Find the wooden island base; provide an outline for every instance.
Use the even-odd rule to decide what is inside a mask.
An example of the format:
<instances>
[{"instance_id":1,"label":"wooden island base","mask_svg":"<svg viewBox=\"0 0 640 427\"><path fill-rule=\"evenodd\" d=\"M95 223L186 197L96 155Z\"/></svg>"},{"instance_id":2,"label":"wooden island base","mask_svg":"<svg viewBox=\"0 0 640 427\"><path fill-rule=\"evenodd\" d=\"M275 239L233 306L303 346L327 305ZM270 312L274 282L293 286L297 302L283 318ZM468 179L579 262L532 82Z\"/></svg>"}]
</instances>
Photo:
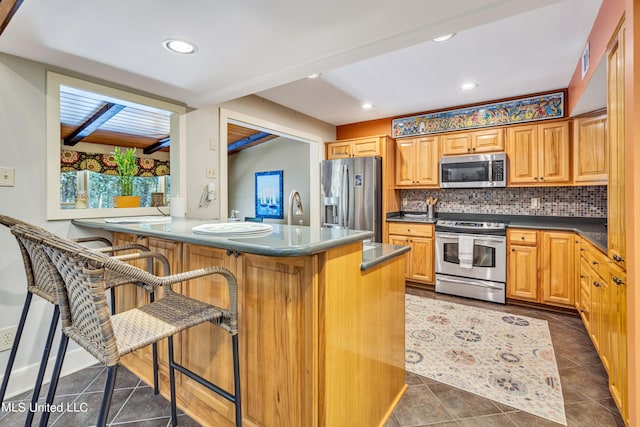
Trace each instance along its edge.
<instances>
[{"instance_id":1,"label":"wooden island base","mask_svg":"<svg viewBox=\"0 0 640 427\"><path fill-rule=\"evenodd\" d=\"M172 273L216 265L226 267L236 274L239 284L240 352L242 409L244 426L287 426L368 427L384 425L406 389L404 364L405 342L404 280L405 255L398 256L361 272L362 244L358 242L332 248L317 254L292 257L277 257L247 254L229 254L223 249L130 234L114 233L116 245L136 241L166 255L172 264ZM230 336L211 325L202 325L176 336L176 359L189 369L228 390L233 390ZM177 375L178 407L204 426L233 426L233 405L183 375ZM175 287L176 291L209 303L226 306L227 298L221 278L210 276ZM122 363L147 383L152 384L151 349L147 348L127 357ZM116 295L118 311L143 302L148 296L132 285ZM160 389L165 398L169 396L166 344L159 347Z\"/></svg>"}]
</instances>

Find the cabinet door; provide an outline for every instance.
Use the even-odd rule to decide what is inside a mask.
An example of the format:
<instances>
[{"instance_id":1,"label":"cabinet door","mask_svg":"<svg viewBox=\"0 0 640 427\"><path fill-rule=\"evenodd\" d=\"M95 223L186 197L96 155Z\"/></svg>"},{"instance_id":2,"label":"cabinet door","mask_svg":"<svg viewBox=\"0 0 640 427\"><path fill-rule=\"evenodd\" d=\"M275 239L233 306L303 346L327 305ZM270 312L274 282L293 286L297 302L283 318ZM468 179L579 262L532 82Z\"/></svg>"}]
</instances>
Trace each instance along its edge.
<instances>
[{"instance_id":1,"label":"cabinet door","mask_svg":"<svg viewBox=\"0 0 640 427\"><path fill-rule=\"evenodd\" d=\"M627 355L627 294L626 273L620 268L611 264L609 271L609 285L611 316L610 356L609 387L613 398L625 419L628 407L627 398L627 372L628 368Z\"/></svg>"},{"instance_id":2,"label":"cabinet door","mask_svg":"<svg viewBox=\"0 0 640 427\"><path fill-rule=\"evenodd\" d=\"M574 306L575 291L574 288L575 284L574 269L575 246L573 233L555 232L542 232L542 239L541 265L542 273L542 297L541 302L554 305L569 306Z\"/></svg>"},{"instance_id":3,"label":"cabinet door","mask_svg":"<svg viewBox=\"0 0 640 427\"><path fill-rule=\"evenodd\" d=\"M417 155L416 144L414 139L404 139L396 141L396 178L395 182L396 186L412 186L416 184L415 173L415 163Z\"/></svg>"},{"instance_id":4,"label":"cabinet door","mask_svg":"<svg viewBox=\"0 0 640 427\"><path fill-rule=\"evenodd\" d=\"M417 147L417 156L413 159L416 165L415 170L415 181L421 186L438 186L439 182L439 172L438 137L423 137L417 139L415 143Z\"/></svg>"},{"instance_id":5,"label":"cabinet door","mask_svg":"<svg viewBox=\"0 0 640 427\"><path fill-rule=\"evenodd\" d=\"M471 152L471 135L468 131L463 133L448 134L442 136L442 155L451 155L466 154Z\"/></svg>"},{"instance_id":6,"label":"cabinet door","mask_svg":"<svg viewBox=\"0 0 640 427\"><path fill-rule=\"evenodd\" d=\"M327 144L327 159L329 160L345 158L351 157L352 153L352 142L333 142Z\"/></svg>"},{"instance_id":7,"label":"cabinet door","mask_svg":"<svg viewBox=\"0 0 640 427\"><path fill-rule=\"evenodd\" d=\"M537 127L534 125L509 127L507 139L507 154L509 158L509 184L532 183L538 182L538 159L537 136Z\"/></svg>"},{"instance_id":8,"label":"cabinet door","mask_svg":"<svg viewBox=\"0 0 640 427\"><path fill-rule=\"evenodd\" d=\"M604 348L603 336L604 318L604 303L603 298L604 280L592 269L590 269L591 301L591 322L590 335L595 348L604 364L603 354ZM606 369L608 370L608 363Z\"/></svg>"},{"instance_id":9,"label":"cabinet door","mask_svg":"<svg viewBox=\"0 0 640 427\"><path fill-rule=\"evenodd\" d=\"M507 298L531 301L538 301L538 250L537 246L510 245L508 264L508 273Z\"/></svg>"},{"instance_id":10,"label":"cabinet door","mask_svg":"<svg viewBox=\"0 0 640 427\"><path fill-rule=\"evenodd\" d=\"M358 140L352 141L352 155L356 157L373 156L379 156L381 152L380 142L380 138L376 137L370 138L363 138Z\"/></svg>"},{"instance_id":11,"label":"cabinet door","mask_svg":"<svg viewBox=\"0 0 640 427\"><path fill-rule=\"evenodd\" d=\"M434 265L433 238L411 237L409 241L411 246L410 259L411 257L409 278L420 282L429 283L433 283L434 277Z\"/></svg>"},{"instance_id":12,"label":"cabinet door","mask_svg":"<svg viewBox=\"0 0 640 427\"><path fill-rule=\"evenodd\" d=\"M395 245L410 246L409 238L407 236L393 235L389 235L389 244ZM411 251L406 259L405 268L405 278L409 278L411 274L411 266L412 254Z\"/></svg>"},{"instance_id":13,"label":"cabinet door","mask_svg":"<svg viewBox=\"0 0 640 427\"><path fill-rule=\"evenodd\" d=\"M608 153L606 115L601 116L574 120L574 130L573 134L574 138L573 151L573 182L583 184L606 184L608 177Z\"/></svg>"},{"instance_id":14,"label":"cabinet door","mask_svg":"<svg viewBox=\"0 0 640 427\"><path fill-rule=\"evenodd\" d=\"M539 140L538 145L538 175L540 183L547 183L568 182L570 178L569 173L570 169L569 154L569 126L568 121L540 124L538 125L538 136Z\"/></svg>"},{"instance_id":15,"label":"cabinet door","mask_svg":"<svg viewBox=\"0 0 640 427\"><path fill-rule=\"evenodd\" d=\"M610 149L609 181L608 190L608 247L609 257L622 267L626 269L625 202L625 87L624 59L625 53L624 38L625 30L622 26L607 53L608 84L607 89L608 141Z\"/></svg>"},{"instance_id":16,"label":"cabinet door","mask_svg":"<svg viewBox=\"0 0 640 427\"><path fill-rule=\"evenodd\" d=\"M580 268L579 272L580 288L581 295L580 296L580 303L579 312L588 333L591 334L591 306L592 296L591 298L592 291L591 270L587 261L584 257L581 257Z\"/></svg>"},{"instance_id":17,"label":"cabinet door","mask_svg":"<svg viewBox=\"0 0 640 427\"><path fill-rule=\"evenodd\" d=\"M472 150L474 153L495 152L504 151L505 147L504 142L504 130L501 128L497 129L490 129L472 132Z\"/></svg>"}]
</instances>

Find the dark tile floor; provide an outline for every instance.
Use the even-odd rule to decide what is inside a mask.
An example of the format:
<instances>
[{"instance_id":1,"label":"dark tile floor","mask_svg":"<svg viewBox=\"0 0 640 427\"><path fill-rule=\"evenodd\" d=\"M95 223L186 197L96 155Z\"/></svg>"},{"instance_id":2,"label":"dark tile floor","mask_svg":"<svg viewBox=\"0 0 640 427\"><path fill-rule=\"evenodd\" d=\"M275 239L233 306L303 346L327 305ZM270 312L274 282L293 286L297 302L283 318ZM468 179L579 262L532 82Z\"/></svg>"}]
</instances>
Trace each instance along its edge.
<instances>
[{"instance_id":1,"label":"dark tile floor","mask_svg":"<svg viewBox=\"0 0 640 427\"><path fill-rule=\"evenodd\" d=\"M448 296L408 287L408 293L548 320L557 360L565 402L565 409L569 427L592 427L624 426L608 390L606 374L579 317L511 305L504 306ZM515 426L526 427L559 425L549 421L501 404L408 372L407 377L408 390L385 427L414 427L429 426L448 427ZM163 397L154 395L153 390L124 368L120 367L109 417L109 425L126 427L141 426L169 426L169 403ZM48 425L66 427L81 427L95 424L106 372L102 367L94 366L63 378L60 383L55 403L62 403L69 411L52 414ZM12 399L15 410L0 412L0 426L14 427L24 424L25 412L20 410L20 402L27 405L31 394L25 393ZM182 413L179 417L179 425L187 427L199 425ZM34 425L40 420L36 415ZM46 395L46 386L41 395Z\"/></svg>"}]
</instances>

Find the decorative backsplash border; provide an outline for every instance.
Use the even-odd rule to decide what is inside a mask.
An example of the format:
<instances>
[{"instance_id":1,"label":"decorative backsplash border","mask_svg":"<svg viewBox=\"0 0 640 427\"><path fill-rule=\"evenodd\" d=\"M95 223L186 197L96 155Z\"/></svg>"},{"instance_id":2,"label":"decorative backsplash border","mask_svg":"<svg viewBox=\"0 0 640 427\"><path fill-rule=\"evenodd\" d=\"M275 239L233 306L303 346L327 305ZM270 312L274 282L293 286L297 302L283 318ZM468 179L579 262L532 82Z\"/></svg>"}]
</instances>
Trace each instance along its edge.
<instances>
[{"instance_id":1,"label":"decorative backsplash border","mask_svg":"<svg viewBox=\"0 0 640 427\"><path fill-rule=\"evenodd\" d=\"M416 211L425 212L427 208L426 200L429 196L438 198L438 202L435 207L435 212L452 213L466 213L510 215L551 216L607 218L607 186L581 186L579 187L537 187L515 188L485 189L401 190L401 210L406 211ZM539 198L539 209L532 209L532 198Z\"/></svg>"}]
</instances>

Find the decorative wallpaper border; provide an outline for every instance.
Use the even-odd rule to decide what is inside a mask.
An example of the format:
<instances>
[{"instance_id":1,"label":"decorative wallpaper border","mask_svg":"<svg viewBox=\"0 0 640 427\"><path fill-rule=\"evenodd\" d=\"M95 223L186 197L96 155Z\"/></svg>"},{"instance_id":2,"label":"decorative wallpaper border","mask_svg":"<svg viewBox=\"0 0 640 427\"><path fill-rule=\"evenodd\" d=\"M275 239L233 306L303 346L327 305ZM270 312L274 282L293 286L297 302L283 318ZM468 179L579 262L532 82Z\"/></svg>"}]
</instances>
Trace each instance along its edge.
<instances>
[{"instance_id":1,"label":"decorative wallpaper border","mask_svg":"<svg viewBox=\"0 0 640 427\"><path fill-rule=\"evenodd\" d=\"M397 119L392 120L392 134L393 138L423 135L450 131L470 129L560 118L564 117L564 92L556 92L543 95L529 97L513 100L450 110Z\"/></svg>"}]
</instances>

